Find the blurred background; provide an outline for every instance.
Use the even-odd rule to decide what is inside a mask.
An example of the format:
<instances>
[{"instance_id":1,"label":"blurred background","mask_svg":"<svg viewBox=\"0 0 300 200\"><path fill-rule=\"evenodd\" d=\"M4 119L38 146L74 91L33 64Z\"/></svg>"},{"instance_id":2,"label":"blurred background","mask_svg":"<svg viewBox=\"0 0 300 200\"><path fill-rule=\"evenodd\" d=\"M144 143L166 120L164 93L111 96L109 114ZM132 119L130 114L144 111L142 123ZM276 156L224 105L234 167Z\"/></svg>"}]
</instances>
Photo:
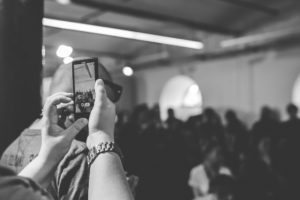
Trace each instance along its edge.
<instances>
[{"instance_id":1,"label":"blurred background","mask_svg":"<svg viewBox=\"0 0 300 200\"><path fill-rule=\"evenodd\" d=\"M298 76L300 72L298 43L300 29L299 2L295 0L167 0L85 0L45 0L44 18L83 24L91 24L97 27L106 27L166 36L201 42L200 48L182 47L175 42L171 45L124 38L120 32L121 37L113 37L109 31L105 30L103 34L92 33L85 30L77 31L48 26L45 22L43 44L44 65L43 69L46 85L57 67L64 62L70 62L75 57L84 55L97 56L113 75L115 80L124 86L125 92L119 105L119 110L131 110L136 104L147 103L150 107L158 102L162 110L161 116L166 119L166 110L169 106L174 108L179 118L185 119L196 112L200 113L204 107L211 106L221 112L229 108L236 109L249 126L256 118L260 109L264 105L275 107L283 113L286 104L290 102L300 103L299 85ZM62 56L57 55L60 45L71 47L73 51Z\"/></svg>"}]
</instances>

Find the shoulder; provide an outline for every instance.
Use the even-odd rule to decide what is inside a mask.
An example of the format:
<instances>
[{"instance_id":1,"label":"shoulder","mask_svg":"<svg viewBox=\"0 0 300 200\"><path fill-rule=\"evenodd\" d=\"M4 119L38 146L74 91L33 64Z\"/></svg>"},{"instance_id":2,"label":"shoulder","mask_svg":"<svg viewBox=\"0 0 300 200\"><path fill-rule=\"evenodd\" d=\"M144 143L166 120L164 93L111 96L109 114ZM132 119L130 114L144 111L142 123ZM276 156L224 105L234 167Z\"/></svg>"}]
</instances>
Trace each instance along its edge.
<instances>
[{"instance_id":1,"label":"shoulder","mask_svg":"<svg viewBox=\"0 0 300 200\"><path fill-rule=\"evenodd\" d=\"M11 167L14 171L18 172L24 168L32 159L36 157L39 151L41 143L41 132L40 130L30 129L25 129L20 135L20 136L11 143L4 152L1 158L1 164Z\"/></svg>"}]
</instances>

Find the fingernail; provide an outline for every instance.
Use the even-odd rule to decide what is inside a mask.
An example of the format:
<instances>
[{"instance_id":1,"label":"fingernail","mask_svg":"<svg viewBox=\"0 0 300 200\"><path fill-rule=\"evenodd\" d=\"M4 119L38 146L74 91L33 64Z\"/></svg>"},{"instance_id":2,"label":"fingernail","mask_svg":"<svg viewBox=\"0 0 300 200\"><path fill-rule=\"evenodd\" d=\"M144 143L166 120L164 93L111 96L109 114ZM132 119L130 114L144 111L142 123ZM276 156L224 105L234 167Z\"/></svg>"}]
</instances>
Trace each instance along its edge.
<instances>
[{"instance_id":1,"label":"fingernail","mask_svg":"<svg viewBox=\"0 0 300 200\"><path fill-rule=\"evenodd\" d=\"M103 80L101 79L97 79L96 84L97 85L103 85Z\"/></svg>"}]
</instances>

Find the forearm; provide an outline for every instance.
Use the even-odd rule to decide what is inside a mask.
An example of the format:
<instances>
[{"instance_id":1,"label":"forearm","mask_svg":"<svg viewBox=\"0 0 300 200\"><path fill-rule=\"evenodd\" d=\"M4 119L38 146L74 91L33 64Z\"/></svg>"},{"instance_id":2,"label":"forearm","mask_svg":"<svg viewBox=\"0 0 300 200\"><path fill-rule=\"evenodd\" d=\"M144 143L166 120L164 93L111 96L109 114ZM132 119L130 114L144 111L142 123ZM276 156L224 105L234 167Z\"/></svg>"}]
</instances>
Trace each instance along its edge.
<instances>
[{"instance_id":1,"label":"forearm","mask_svg":"<svg viewBox=\"0 0 300 200\"><path fill-rule=\"evenodd\" d=\"M108 200L133 200L133 196L130 189L127 181L125 175L120 159L118 155L114 153L105 153L99 155L92 164L90 169L89 188L89 200L103 199Z\"/></svg>"},{"instance_id":2,"label":"forearm","mask_svg":"<svg viewBox=\"0 0 300 200\"><path fill-rule=\"evenodd\" d=\"M21 176L29 178L33 180L39 184L44 188L46 188L49 184L51 180L52 179L58 162L50 162L43 158L38 156L22 170L19 174L19 176Z\"/></svg>"}]
</instances>

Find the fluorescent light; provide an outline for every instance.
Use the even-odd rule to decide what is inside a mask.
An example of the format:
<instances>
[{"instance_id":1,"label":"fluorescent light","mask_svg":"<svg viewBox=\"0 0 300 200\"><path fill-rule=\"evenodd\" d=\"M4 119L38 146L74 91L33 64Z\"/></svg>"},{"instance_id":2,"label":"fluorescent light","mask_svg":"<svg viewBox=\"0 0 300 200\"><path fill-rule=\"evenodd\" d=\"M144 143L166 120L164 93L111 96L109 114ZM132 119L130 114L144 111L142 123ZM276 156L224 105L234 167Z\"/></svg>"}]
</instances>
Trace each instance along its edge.
<instances>
[{"instance_id":1,"label":"fluorescent light","mask_svg":"<svg viewBox=\"0 0 300 200\"><path fill-rule=\"evenodd\" d=\"M127 30L123 29L112 28L108 27L91 25L87 24L58 20L54 19L44 18L43 21L43 25L49 27L57 28L76 31L98 34L117 37L137 40L156 43L171 45L176 46L189 48L196 49L202 49L204 46L202 42L198 41L183 39L152 34Z\"/></svg>"},{"instance_id":2,"label":"fluorescent light","mask_svg":"<svg viewBox=\"0 0 300 200\"><path fill-rule=\"evenodd\" d=\"M134 72L132 68L128 66L124 66L126 67L123 67L122 71L125 76L132 76Z\"/></svg>"},{"instance_id":3,"label":"fluorescent light","mask_svg":"<svg viewBox=\"0 0 300 200\"><path fill-rule=\"evenodd\" d=\"M57 56L63 58L68 57L72 54L73 50L73 48L69 46L64 45L60 45L57 50L56 53Z\"/></svg>"},{"instance_id":4,"label":"fluorescent light","mask_svg":"<svg viewBox=\"0 0 300 200\"><path fill-rule=\"evenodd\" d=\"M58 3L63 4L65 5L70 4L70 0L57 0Z\"/></svg>"},{"instance_id":5,"label":"fluorescent light","mask_svg":"<svg viewBox=\"0 0 300 200\"><path fill-rule=\"evenodd\" d=\"M71 57L65 57L63 60L64 64L67 64L73 62L73 58Z\"/></svg>"}]
</instances>

